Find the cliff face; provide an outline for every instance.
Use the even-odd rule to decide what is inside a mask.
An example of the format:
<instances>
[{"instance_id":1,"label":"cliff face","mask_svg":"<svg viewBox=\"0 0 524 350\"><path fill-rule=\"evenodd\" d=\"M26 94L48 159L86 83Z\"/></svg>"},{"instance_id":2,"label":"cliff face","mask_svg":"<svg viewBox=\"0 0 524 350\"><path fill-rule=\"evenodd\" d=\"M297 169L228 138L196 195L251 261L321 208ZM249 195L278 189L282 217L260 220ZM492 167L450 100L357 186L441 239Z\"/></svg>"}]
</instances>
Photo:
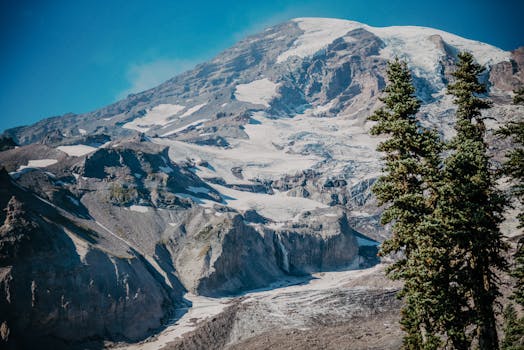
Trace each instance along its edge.
<instances>
[{"instance_id":1,"label":"cliff face","mask_svg":"<svg viewBox=\"0 0 524 350\"><path fill-rule=\"evenodd\" d=\"M501 62L493 66L490 71L490 75L489 79L493 86L499 89L508 91L515 90L524 84L524 47L521 47L511 52L511 61Z\"/></svg>"},{"instance_id":2,"label":"cliff face","mask_svg":"<svg viewBox=\"0 0 524 350\"><path fill-rule=\"evenodd\" d=\"M216 296L231 294L267 286L290 275L299 276L315 272L347 267L361 267L365 263L359 256L356 232L348 226L347 219L343 211L330 209L309 212L302 217L299 224L277 227L251 221L249 215L242 215L232 212L221 213L217 219L204 214L193 217L180 228L186 230L187 236L172 239L167 246L175 260L175 266L182 282L189 290L201 295Z\"/></svg>"},{"instance_id":3,"label":"cliff face","mask_svg":"<svg viewBox=\"0 0 524 350\"><path fill-rule=\"evenodd\" d=\"M166 285L152 266L136 253L130 251L126 254L118 255L95 247L93 243L100 239L97 233L61 215L43 202L26 207L18 198L39 202L35 197L15 189L15 195L8 201L5 221L0 228L0 316L3 341L15 348L32 348L41 342L51 342L50 346L65 346L69 343L90 339L100 340L104 338L128 340L137 340L159 327L178 305L183 305L181 288L176 289ZM44 209L35 211L35 207Z\"/></svg>"}]
</instances>

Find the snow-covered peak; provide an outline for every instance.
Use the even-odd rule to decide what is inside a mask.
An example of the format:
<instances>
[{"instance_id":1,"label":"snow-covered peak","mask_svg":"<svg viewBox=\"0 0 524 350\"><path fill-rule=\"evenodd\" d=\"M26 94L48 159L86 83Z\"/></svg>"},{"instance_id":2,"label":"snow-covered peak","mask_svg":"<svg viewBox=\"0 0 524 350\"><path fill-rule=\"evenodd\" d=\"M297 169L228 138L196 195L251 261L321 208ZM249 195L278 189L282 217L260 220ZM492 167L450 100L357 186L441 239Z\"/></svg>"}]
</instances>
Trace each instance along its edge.
<instances>
[{"instance_id":1,"label":"snow-covered peak","mask_svg":"<svg viewBox=\"0 0 524 350\"><path fill-rule=\"evenodd\" d=\"M296 56L303 58L312 55L320 50L324 48L336 39L355 29L362 28L364 25L360 23L346 20L326 18L297 18L292 20L297 23L300 29L303 30L303 34L298 37L291 48L278 56L277 63L285 62L289 57Z\"/></svg>"},{"instance_id":2,"label":"snow-covered peak","mask_svg":"<svg viewBox=\"0 0 524 350\"><path fill-rule=\"evenodd\" d=\"M385 44L380 53L380 56L386 59L392 59L396 57L407 60L416 76L423 77L437 85L441 60L445 57L446 53L445 48L438 42L441 40L457 52L462 51L471 52L479 64L490 66L503 61L509 61L511 54L491 45L463 38L459 36L440 30L424 27L410 26L374 27L366 26L365 29L371 32L380 38Z\"/></svg>"},{"instance_id":3,"label":"snow-covered peak","mask_svg":"<svg viewBox=\"0 0 524 350\"><path fill-rule=\"evenodd\" d=\"M416 68L433 73L439 60L445 53L435 40L436 36L440 37L444 42L459 51L467 51L472 53L481 65L490 65L510 59L510 53L488 44L464 38L444 31L425 27L409 26L374 27L354 21L326 18L297 18L293 20L303 32L296 40L291 48L278 56L277 62L282 62L293 56L306 57L311 55L326 47L335 40L356 29L364 29L374 34L386 43L380 54L383 57L389 59L397 56L405 59Z\"/></svg>"}]
</instances>

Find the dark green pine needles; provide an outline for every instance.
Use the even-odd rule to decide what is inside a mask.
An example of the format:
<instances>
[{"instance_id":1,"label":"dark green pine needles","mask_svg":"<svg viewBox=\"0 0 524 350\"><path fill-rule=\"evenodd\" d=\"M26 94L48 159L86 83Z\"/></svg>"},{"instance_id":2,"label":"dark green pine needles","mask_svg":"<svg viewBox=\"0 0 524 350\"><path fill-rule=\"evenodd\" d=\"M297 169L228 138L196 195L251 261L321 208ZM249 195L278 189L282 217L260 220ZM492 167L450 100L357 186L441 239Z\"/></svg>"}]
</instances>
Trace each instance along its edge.
<instances>
[{"instance_id":1,"label":"dark green pine needles","mask_svg":"<svg viewBox=\"0 0 524 350\"><path fill-rule=\"evenodd\" d=\"M404 340L404 349L437 349L441 348L468 349L474 342L482 349L498 349L498 340L495 325L494 301L499 294L496 271L506 267L502 254L506 250L499 228L506 199L497 189L485 140L485 126L481 111L490 107L490 103L479 97L487 91L477 79L484 69L475 62L470 54L460 53L457 71L453 74L455 81L448 90L457 106L455 136L449 143L443 143L435 131L421 126L416 117L420 104L416 97L407 63L396 60L387 65L388 82L383 99L385 106L374 113L369 119L377 122L370 131L374 135L388 135L387 139L379 145L378 150L384 153L384 175L377 180L373 190L381 205L388 204L382 216L382 224L392 223L392 237L383 243L381 255L397 253L399 257L388 269L388 276L405 282L400 294L406 303L402 311L401 324L406 333Z\"/></svg>"},{"instance_id":2,"label":"dark green pine needles","mask_svg":"<svg viewBox=\"0 0 524 350\"><path fill-rule=\"evenodd\" d=\"M499 226L503 219L502 215L506 201L503 195L496 187L496 180L488 152L488 146L484 139L486 131L482 110L490 108L491 104L478 96L487 92L485 87L477 78L484 72L484 68L477 64L470 53L460 53L457 69L453 74L455 82L448 87L448 93L454 96L454 102L457 106L455 129L457 133L447 147L450 154L444 161L444 174L441 189L439 208L441 212L441 223L453 246L453 283L457 285L461 296L468 297L469 312L466 325L473 328L472 337L476 340L480 349L498 349L494 303L499 294L498 287L497 270L506 269L506 263L502 255L506 249Z\"/></svg>"},{"instance_id":3,"label":"dark green pine needles","mask_svg":"<svg viewBox=\"0 0 524 350\"><path fill-rule=\"evenodd\" d=\"M409 349L437 348L440 343L433 320L432 313L439 308L431 294L436 292L432 281L437 275L433 272L438 269L440 251L434 249L432 233L422 229L427 226L431 226L429 218L434 210L437 194L439 155L442 146L436 133L421 127L415 117L421 104L416 97L407 63L396 60L388 64L387 74L389 82L385 89L385 96L381 99L386 105L374 113L369 119L377 122L371 129L372 135L389 135L387 139L379 145L378 150L384 153L384 175L379 178L373 187L373 191L381 204L388 204L382 216L382 224L392 223L392 237L383 243L380 254L402 253L401 257L388 268L388 276L406 282L400 294L406 301L402 312L401 324L406 333L404 340L404 348Z\"/></svg>"},{"instance_id":4,"label":"dark green pine needles","mask_svg":"<svg viewBox=\"0 0 524 350\"><path fill-rule=\"evenodd\" d=\"M499 133L506 137L510 138L515 147L506 155L507 159L504 165L504 173L512 179L514 183L511 192L517 203L524 204L524 118L521 114L518 120L510 123L504 127L500 129ZM511 350L524 349L524 317L518 318L516 313L512 304L509 304L505 311L505 338L502 344L503 350ZM521 237L517 245L517 250L514 256L514 266L512 267L511 274L516 280L512 299L524 308L524 238ZM524 88L520 88L519 90L515 91L514 104L519 105L524 105ZM519 223L519 229L524 228L524 212L521 211L518 215Z\"/></svg>"}]
</instances>

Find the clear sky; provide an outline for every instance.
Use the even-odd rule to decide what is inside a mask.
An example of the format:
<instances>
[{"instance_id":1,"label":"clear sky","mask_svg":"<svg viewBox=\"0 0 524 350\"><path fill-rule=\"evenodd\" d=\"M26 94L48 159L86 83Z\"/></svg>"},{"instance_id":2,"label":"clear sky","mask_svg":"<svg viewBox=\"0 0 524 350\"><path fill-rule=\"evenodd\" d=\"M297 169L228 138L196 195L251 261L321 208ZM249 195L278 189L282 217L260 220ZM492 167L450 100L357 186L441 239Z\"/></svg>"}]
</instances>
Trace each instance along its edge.
<instances>
[{"instance_id":1,"label":"clear sky","mask_svg":"<svg viewBox=\"0 0 524 350\"><path fill-rule=\"evenodd\" d=\"M376 26L401 25L417 25L437 28L469 38L486 42L506 50L511 50L524 45L524 0L475 1L471 0L405 0L305 0L301 1L271 0L233 0L229 1L187 0L88 0L0 0L0 131L10 127L32 123L46 117L72 112L79 113L90 111L116 101L131 92L138 92L154 86L184 70L209 59L249 34L255 33L270 25L297 17L333 17L354 20Z\"/></svg>"}]
</instances>

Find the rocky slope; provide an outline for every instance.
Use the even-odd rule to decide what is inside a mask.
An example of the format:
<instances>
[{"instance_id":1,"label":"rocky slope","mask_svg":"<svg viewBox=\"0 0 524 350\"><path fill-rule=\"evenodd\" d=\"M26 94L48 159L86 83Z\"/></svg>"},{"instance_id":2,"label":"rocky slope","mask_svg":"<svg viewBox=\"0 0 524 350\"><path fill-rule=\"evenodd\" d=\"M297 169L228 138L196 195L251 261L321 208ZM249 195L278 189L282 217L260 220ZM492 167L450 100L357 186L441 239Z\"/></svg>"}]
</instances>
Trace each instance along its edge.
<instances>
[{"instance_id":1,"label":"rocky slope","mask_svg":"<svg viewBox=\"0 0 524 350\"><path fill-rule=\"evenodd\" d=\"M395 297L400 285L384 278L383 265L378 265L372 268L361 270L316 273L308 279L290 278L281 285L265 290L248 293L232 298L207 298L191 295L192 307L183 317L160 333L138 344L130 345L117 345L116 350L185 349L323 349L399 349L401 342L401 333L398 323L400 301Z\"/></svg>"},{"instance_id":2,"label":"rocky slope","mask_svg":"<svg viewBox=\"0 0 524 350\"><path fill-rule=\"evenodd\" d=\"M120 242L100 243L103 239L93 227L70 211L63 210L12 183L7 173L2 170L0 185L2 207L7 207L0 230L0 298L1 322L6 331L3 335L3 341L9 340L8 345L14 348L30 348L41 341L49 347L61 347L73 341L83 340L103 335L115 339L138 339L146 333L158 328L174 309L184 304L182 297L184 291L180 284L175 288L168 288L153 266L139 254ZM111 250L103 247L111 245Z\"/></svg>"},{"instance_id":3,"label":"rocky slope","mask_svg":"<svg viewBox=\"0 0 524 350\"><path fill-rule=\"evenodd\" d=\"M375 150L379 138L369 136L367 117L379 104L378 96L385 83L386 60L396 56L407 60L413 73L418 95L423 102L420 116L426 124L438 128L444 138L451 137L454 107L444 91L459 50L469 50L488 69L484 77L495 105L488 113L490 130L524 112L521 107L510 106L512 89L524 83L523 48L510 52L434 29L417 27L374 28L357 22L332 19L301 18L278 25L243 40L211 60L152 89L90 113L49 118L30 126L7 130L1 140L0 163L9 173L2 172L1 207L8 208L7 216L0 213L1 295L0 329L3 340L23 342L28 329L35 329L34 337L65 344L89 338L98 346L105 340L136 341L178 315L189 301L182 298L186 292L215 298L269 286L279 281L333 269L367 267L377 263L375 246L389 234L378 222L380 212L369 190L381 170L380 156ZM497 160L508 146L489 135ZM259 305L244 306L233 313L239 317L264 308ZM253 341L264 343L264 333L275 329L261 327ZM234 342L230 337L225 344L247 341L245 328ZM317 324L300 318L300 331ZM341 330L356 316L347 310ZM344 300L333 288L329 298ZM16 318L17 311L31 317ZM356 301L366 297L355 292Z\"/></svg>"},{"instance_id":4,"label":"rocky slope","mask_svg":"<svg viewBox=\"0 0 524 350\"><path fill-rule=\"evenodd\" d=\"M303 275L313 272L337 267L367 265L373 260L359 251L356 232L348 225L346 213L338 208L324 208L306 212L301 224L281 223L277 224L252 210L239 211L224 205L223 195L190 171L191 165L172 163L165 148L140 137L111 143L82 156L72 156L46 145L32 144L3 152L0 156L6 167L17 170L9 173L2 169L2 196L7 212L0 229L2 264L1 322L8 331L5 338L12 346L29 348L38 342L48 342L53 347L70 346L83 341L99 342L103 339L133 341L144 337L176 315L176 310L189 303L181 297L187 291L205 295L218 296L266 286L290 275ZM27 160L27 157L57 157L52 162L48 158ZM30 328L32 337L24 336ZM18 314L32 315L19 319ZM327 214L327 223L321 220Z\"/></svg>"}]
</instances>

